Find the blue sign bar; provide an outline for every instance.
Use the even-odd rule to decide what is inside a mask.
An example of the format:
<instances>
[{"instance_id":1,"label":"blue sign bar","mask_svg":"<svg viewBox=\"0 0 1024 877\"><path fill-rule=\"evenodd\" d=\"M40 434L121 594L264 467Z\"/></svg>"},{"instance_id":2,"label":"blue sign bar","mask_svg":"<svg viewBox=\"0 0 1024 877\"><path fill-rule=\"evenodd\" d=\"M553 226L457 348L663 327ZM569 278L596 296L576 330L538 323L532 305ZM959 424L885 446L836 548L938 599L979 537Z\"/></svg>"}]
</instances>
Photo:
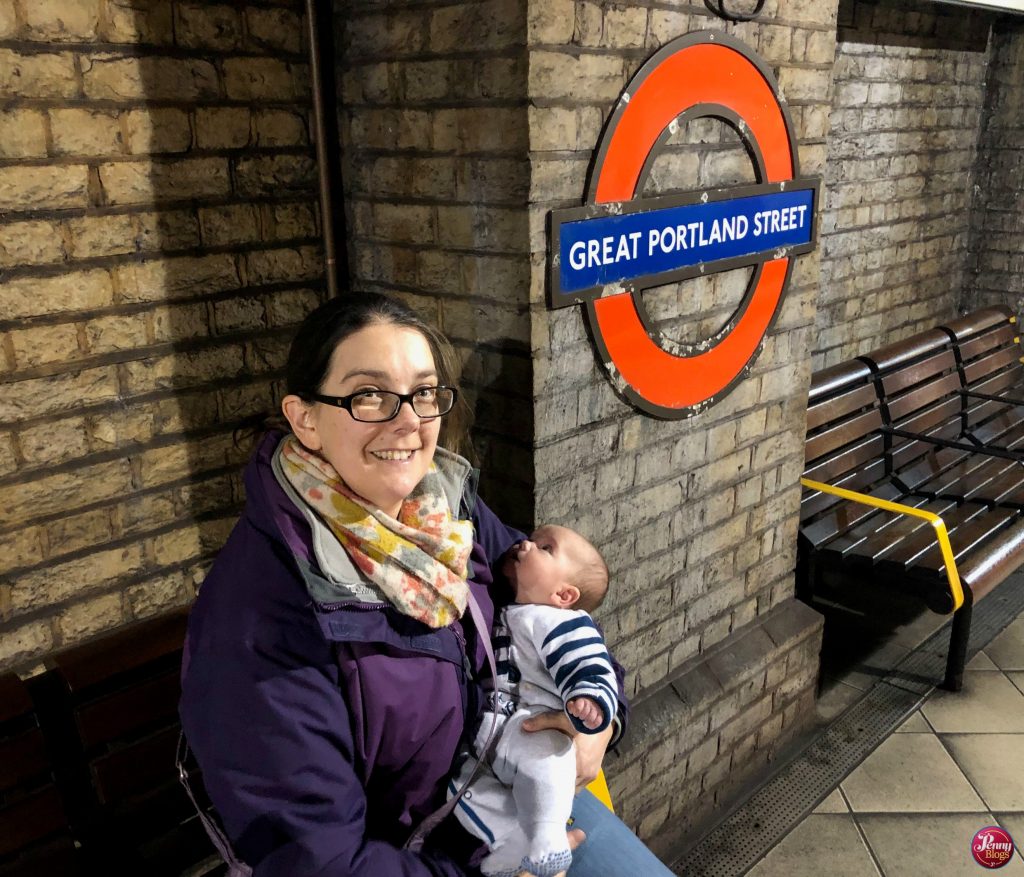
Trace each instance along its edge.
<instances>
[{"instance_id":1,"label":"blue sign bar","mask_svg":"<svg viewBox=\"0 0 1024 877\"><path fill-rule=\"evenodd\" d=\"M756 195L562 222L559 230L560 294L569 294L615 283L671 273L705 264L765 253L767 258L777 251L812 243L815 191L811 187Z\"/></svg>"}]
</instances>

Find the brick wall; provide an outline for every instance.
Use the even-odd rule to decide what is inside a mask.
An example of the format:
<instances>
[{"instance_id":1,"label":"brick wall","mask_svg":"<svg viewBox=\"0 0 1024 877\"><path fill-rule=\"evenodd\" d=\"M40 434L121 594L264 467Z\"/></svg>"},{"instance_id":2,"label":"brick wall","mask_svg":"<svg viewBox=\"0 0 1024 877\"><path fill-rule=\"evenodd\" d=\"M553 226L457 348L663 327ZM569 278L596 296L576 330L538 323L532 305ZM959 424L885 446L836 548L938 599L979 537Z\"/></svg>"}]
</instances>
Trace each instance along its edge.
<instances>
[{"instance_id":1,"label":"brick wall","mask_svg":"<svg viewBox=\"0 0 1024 877\"><path fill-rule=\"evenodd\" d=\"M973 218L971 250L974 270L964 302L965 310L998 304L1011 307L1020 319L1024 319L1024 25L1019 18L1006 17L993 28L989 84L980 142L980 152L976 179L978 191Z\"/></svg>"},{"instance_id":2,"label":"brick wall","mask_svg":"<svg viewBox=\"0 0 1024 877\"><path fill-rule=\"evenodd\" d=\"M969 227L980 120L984 102L991 14L938 3L905 3L894 0L840 0L834 96L825 172L826 196L821 225L822 275L813 366L819 369L918 332L955 313L969 279Z\"/></svg>"},{"instance_id":3,"label":"brick wall","mask_svg":"<svg viewBox=\"0 0 1024 877\"><path fill-rule=\"evenodd\" d=\"M476 411L475 443L482 469L481 495L508 521L527 528L533 517L533 477L530 461L533 420L531 386L527 201L530 169L527 153L528 111L526 104L526 5L515 0L429 4L407 0L335 0L335 16L342 28L340 61L343 103L340 120L352 283L357 290L375 290L398 295L444 330L465 360L463 384Z\"/></svg>"},{"instance_id":4,"label":"brick wall","mask_svg":"<svg viewBox=\"0 0 1024 877\"><path fill-rule=\"evenodd\" d=\"M562 2L531 3L529 98L532 172L530 202L535 419L536 516L579 528L601 547L611 568L612 588L599 616L615 654L631 671L628 683L637 703L634 745L608 768L619 813L654 844L702 821L806 722L811 712L820 626L792 600L806 394L819 268L817 252L798 259L782 311L749 375L721 402L688 420L664 422L643 415L619 400L595 355L579 308L548 311L544 297L547 248L545 219L550 209L579 205L602 126L631 75L659 46L690 31L712 29L731 33L763 55L774 69L796 125L803 174L823 173L835 31L835 5L827 2L768 3L758 23L726 24L699 2L673 4ZM734 130L723 123L707 120L681 126L657 161L645 195L754 180L753 167ZM645 304L671 339L691 343L712 337L738 306L749 275L746 269L644 293ZM771 611L799 620L787 641L750 653L751 636ZM710 672L718 688L697 700L681 695ZM805 663L786 657L792 649L807 653ZM708 668L718 654L717 676Z\"/></svg>"},{"instance_id":5,"label":"brick wall","mask_svg":"<svg viewBox=\"0 0 1024 877\"><path fill-rule=\"evenodd\" d=\"M192 599L211 553L220 545L241 501L240 452L233 443L232 430L273 405L274 380L280 375L287 330L323 297L314 193L315 167L308 139L309 81L299 0L218 5L150 0L2 0L0 9L0 382L0 666L26 669L52 649Z\"/></svg>"}]
</instances>

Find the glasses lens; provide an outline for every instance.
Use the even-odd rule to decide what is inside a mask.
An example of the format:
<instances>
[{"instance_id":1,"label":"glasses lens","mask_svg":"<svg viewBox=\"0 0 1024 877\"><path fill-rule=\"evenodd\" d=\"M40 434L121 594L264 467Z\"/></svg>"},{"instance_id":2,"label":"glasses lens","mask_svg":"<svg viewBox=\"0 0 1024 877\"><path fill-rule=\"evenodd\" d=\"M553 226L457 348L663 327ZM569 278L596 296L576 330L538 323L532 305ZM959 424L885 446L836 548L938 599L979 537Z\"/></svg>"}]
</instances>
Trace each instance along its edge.
<instances>
[{"instance_id":1,"label":"glasses lens","mask_svg":"<svg viewBox=\"0 0 1024 877\"><path fill-rule=\"evenodd\" d=\"M412 405L415 413L421 417L430 417L439 416L447 413L451 410L454 400L454 393L450 388L440 387L422 388L414 394Z\"/></svg>"},{"instance_id":2,"label":"glasses lens","mask_svg":"<svg viewBox=\"0 0 1024 877\"><path fill-rule=\"evenodd\" d=\"M400 403L400 399L396 394L385 391L373 391L359 394L351 398L351 413L355 419L363 421L383 421L391 418Z\"/></svg>"}]
</instances>

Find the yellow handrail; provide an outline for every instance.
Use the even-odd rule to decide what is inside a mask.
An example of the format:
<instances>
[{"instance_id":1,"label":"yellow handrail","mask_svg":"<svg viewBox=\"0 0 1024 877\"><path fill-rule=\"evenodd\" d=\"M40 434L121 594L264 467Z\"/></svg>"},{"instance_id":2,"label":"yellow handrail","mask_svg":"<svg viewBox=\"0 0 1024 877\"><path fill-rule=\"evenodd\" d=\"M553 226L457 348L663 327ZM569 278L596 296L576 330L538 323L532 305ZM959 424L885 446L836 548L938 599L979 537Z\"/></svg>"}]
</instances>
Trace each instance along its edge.
<instances>
[{"instance_id":1,"label":"yellow handrail","mask_svg":"<svg viewBox=\"0 0 1024 877\"><path fill-rule=\"evenodd\" d=\"M934 513L910 506L890 501L805 478L800 478L801 484L809 489L818 491L891 512L915 517L928 521L935 529L945 566L954 611L960 608L964 601L963 590L953 554L947 529L941 517Z\"/></svg>"}]
</instances>

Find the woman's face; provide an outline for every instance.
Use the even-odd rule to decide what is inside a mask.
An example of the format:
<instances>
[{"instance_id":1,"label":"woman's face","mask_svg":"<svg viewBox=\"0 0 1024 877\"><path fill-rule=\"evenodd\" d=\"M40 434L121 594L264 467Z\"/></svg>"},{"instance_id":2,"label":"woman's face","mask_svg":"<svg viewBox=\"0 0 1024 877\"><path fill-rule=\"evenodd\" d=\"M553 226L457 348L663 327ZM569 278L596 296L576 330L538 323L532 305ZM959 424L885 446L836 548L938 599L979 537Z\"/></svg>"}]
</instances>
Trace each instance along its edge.
<instances>
[{"instance_id":1,"label":"woman's face","mask_svg":"<svg viewBox=\"0 0 1024 877\"><path fill-rule=\"evenodd\" d=\"M310 411L314 433L312 450L317 451L330 463L353 491L387 514L397 516L403 502L426 474L435 452L440 426L440 418L422 420L413 411L410 404L404 402L393 420L375 423L356 421L347 410L314 402ZM320 389L324 395L343 396L365 390L386 390L406 394L422 387L438 385L439 381L431 349L425 337L416 330L387 323L369 325L349 336L337 346L333 354L327 376ZM306 436L299 436L309 448Z\"/></svg>"}]
</instances>

